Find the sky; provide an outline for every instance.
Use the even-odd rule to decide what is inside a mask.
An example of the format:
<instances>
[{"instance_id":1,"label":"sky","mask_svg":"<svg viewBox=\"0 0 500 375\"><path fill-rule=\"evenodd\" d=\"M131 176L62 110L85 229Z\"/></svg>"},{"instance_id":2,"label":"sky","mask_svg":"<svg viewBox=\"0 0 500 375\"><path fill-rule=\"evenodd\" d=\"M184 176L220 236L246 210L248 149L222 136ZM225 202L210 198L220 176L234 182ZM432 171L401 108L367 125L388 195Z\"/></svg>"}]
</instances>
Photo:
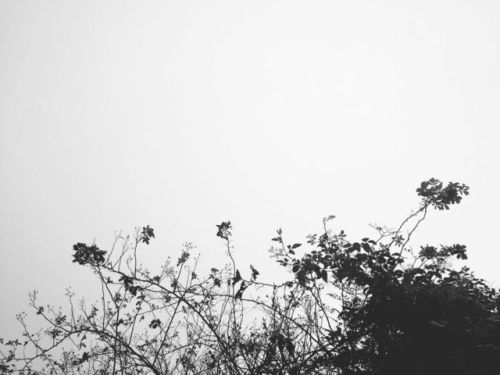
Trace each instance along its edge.
<instances>
[{"instance_id":1,"label":"sky","mask_svg":"<svg viewBox=\"0 0 500 375\"><path fill-rule=\"evenodd\" d=\"M240 264L252 264L272 280L277 268L267 253L277 228L283 228L286 241L303 242L306 235L322 231L322 218L334 213L333 230L343 229L354 238L374 234L367 224L373 223L396 227L418 204L415 187L430 177L467 183L472 195L448 212L432 212L415 237L415 245L465 243L469 249L469 266L494 286L500 287L500 249L496 239L500 201L499 134L500 104L500 5L499 1L185 1L46 1L0 0L0 295L0 337L15 333L15 313L27 309L27 292L37 289L43 302L62 305L65 287L71 286L78 296L93 295L92 274L71 262L72 245L77 242L97 243L103 250L110 247L116 232L132 233L137 226L152 225L157 239L140 253L144 263L153 267L169 256L177 257L184 242L192 242L206 264L224 264L224 246L216 236L216 223L232 221L234 253Z\"/></svg>"}]
</instances>

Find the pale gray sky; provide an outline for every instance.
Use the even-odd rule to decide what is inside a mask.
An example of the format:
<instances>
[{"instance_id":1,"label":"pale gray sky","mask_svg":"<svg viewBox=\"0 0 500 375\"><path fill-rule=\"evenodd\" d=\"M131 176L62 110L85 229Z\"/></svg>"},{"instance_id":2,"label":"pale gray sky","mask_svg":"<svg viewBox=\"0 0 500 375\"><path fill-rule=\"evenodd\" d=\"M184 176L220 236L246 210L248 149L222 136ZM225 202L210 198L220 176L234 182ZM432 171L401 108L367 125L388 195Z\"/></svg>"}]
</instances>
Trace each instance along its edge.
<instances>
[{"instance_id":1,"label":"pale gray sky","mask_svg":"<svg viewBox=\"0 0 500 375\"><path fill-rule=\"evenodd\" d=\"M71 263L71 244L96 240L104 249L111 244L115 230L133 231L134 227L148 224L156 229L158 239L144 254L146 261L155 262L177 255L183 242L193 241L207 262L222 261L223 248L215 236L215 224L230 219L234 225L236 258L272 274L274 268L267 255L275 229L282 226L289 241L301 241L308 233L321 231L321 218L332 213L338 215L334 225L356 235L370 234L369 222L395 226L418 202L414 191L421 180L431 177L469 183L472 196L449 212L430 215L417 238L423 244L465 243L469 246L471 267L481 276L499 285L500 250L496 240L500 202L499 134L500 104L500 5L499 1L124 1L44 1L0 0L0 215L1 287L0 336L11 332L15 313L27 306L26 292L38 288L44 301L59 303L67 285L84 294L90 291L88 274Z\"/></svg>"}]
</instances>

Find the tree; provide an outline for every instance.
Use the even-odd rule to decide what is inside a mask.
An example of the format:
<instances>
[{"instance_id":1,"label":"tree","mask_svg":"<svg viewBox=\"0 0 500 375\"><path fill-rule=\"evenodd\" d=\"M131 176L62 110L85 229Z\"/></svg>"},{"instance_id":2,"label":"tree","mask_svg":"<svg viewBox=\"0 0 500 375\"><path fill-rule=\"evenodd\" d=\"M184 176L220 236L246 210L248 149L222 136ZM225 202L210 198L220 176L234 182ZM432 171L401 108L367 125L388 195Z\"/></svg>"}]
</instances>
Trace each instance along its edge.
<instances>
[{"instance_id":1,"label":"tree","mask_svg":"<svg viewBox=\"0 0 500 375\"><path fill-rule=\"evenodd\" d=\"M157 275L140 266L137 256L141 248L155 238L154 230L148 226L138 229L134 236L118 236L112 248L107 252L94 244L77 243L73 248L73 261L89 269L101 284L101 300L93 305L74 301L74 295L68 291L70 310L66 312L39 304L36 293L31 294L30 305L47 326L40 331L30 330L25 313L17 317L25 329L22 339L1 340L0 368L4 373L35 374L382 374L496 374L500 365L500 294L465 267L456 268L452 259L467 260L466 247L458 244L437 247L426 245L414 250L410 239L430 209L447 210L470 192L466 185L431 179L423 182L416 191L421 198L420 206L395 229L374 226L376 237L352 242L343 231L332 233L327 227L333 216L323 219L324 231L321 235L309 235L306 244L286 244L282 230L278 229L271 252L278 264L290 271L291 279L281 285L260 282L258 270L252 266L245 271L238 268L232 254L230 221L217 225L217 235L225 244L229 264L220 269L214 268L204 277L197 274L198 258L192 256L192 245L187 243L177 261L168 260Z\"/></svg>"},{"instance_id":2,"label":"tree","mask_svg":"<svg viewBox=\"0 0 500 375\"><path fill-rule=\"evenodd\" d=\"M432 179L421 184L417 191L422 200L419 209L407 218L396 231L392 231L377 227L379 235L375 240L367 238L352 243L346 240L343 233L332 237L325 235L318 241L319 251L313 252L300 260L294 259L292 268L297 280L306 287L317 280L333 276L329 282L340 290L341 307L337 335L332 336L333 355L328 359L342 369L342 374L492 374L498 371L500 360L499 294L465 267L457 271L451 265L451 258L467 259L465 246L457 244L438 248L427 245L421 247L417 253L407 246L413 233L425 218L428 210L432 208L439 210L449 209L450 205L458 203L469 190L467 186L454 183L445 186L438 180ZM403 228L412 221L416 221L403 237Z\"/></svg>"}]
</instances>

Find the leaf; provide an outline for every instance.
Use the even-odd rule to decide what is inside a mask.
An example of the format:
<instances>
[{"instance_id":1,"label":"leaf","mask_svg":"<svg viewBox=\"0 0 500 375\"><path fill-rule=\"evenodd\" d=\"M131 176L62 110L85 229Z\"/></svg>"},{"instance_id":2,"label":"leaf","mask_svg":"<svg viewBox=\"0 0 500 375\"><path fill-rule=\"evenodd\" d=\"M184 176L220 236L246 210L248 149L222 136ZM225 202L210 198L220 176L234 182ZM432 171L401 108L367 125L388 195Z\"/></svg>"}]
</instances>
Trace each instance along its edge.
<instances>
[{"instance_id":1,"label":"leaf","mask_svg":"<svg viewBox=\"0 0 500 375\"><path fill-rule=\"evenodd\" d=\"M326 283L328 278L327 272L324 268L321 272L321 277Z\"/></svg>"},{"instance_id":2,"label":"leaf","mask_svg":"<svg viewBox=\"0 0 500 375\"><path fill-rule=\"evenodd\" d=\"M372 250L369 244L365 242L361 244L363 245L362 246L363 250L369 253L372 251Z\"/></svg>"},{"instance_id":3,"label":"leaf","mask_svg":"<svg viewBox=\"0 0 500 375\"><path fill-rule=\"evenodd\" d=\"M328 217L324 217L323 220L324 223L326 223L326 222L331 220L335 218L337 216L333 215L329 215Z\"/></svg>"},{"instance_id":4,"label":"leaf","mask_svg":"<svg viewBox=\"0 0 500 375\"><path fill-rule=\"evenodd\" d=\"M236 270L235 275L232 280L233 285L237 284L238 282L242 280L242 278L239 270Z\"/></svg>"},{"instance_id":5,"label":"leaf","mask_svg":"<svg viewBox=\"0 0 500 375\"><path fill-rule=\"evenodd\" d=\"M252 265L250 265L251 270L252 274L252 279L255 280L256 280L257 276L260 274L258 270Z\"/></svg>"},{"instance_id":6,"label":"leaf","mask_svg":"<svg viewBox=\"0 0 500 375\"><path fill-rule=\"evenodd\" d=\"M245 282L246 281L243 281L240 286L240 287L235 295L235 299L241 299L244 291L246 290L248 286L247 285Z\"/></svg>"}]
</instances>

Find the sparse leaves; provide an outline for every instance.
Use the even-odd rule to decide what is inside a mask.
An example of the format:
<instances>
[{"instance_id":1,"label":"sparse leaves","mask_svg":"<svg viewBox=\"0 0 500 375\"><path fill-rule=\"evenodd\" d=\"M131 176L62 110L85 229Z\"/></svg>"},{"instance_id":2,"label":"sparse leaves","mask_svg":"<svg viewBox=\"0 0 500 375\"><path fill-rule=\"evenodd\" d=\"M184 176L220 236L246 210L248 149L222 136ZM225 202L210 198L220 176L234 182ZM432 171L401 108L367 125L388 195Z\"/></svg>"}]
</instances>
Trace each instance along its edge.
<instances>
[{"instance_id":1,"label":"sparse leaves","mask_svg":"<svg viewBox=\"0 0 500 375\"><path fill-rule=\"evenodd\" d=\"M226 222L222 222L221 224L217 225L217 236L225 240L229 240L229 239L231 236L231 232L232 228L230 220Z\"/></svg>"},{"instance_id":2,"label":"sparse leaves","mask_svg":"<svg viewBox=\"0 0 500 375\"><path fill-rule=\"evenodd\" d=\"M141 242L146 243L144 244L149 244L152 238L155 238L154 230L148 225L144 227L143 226L140 238Z\"/></svg>"}]
</instances>

